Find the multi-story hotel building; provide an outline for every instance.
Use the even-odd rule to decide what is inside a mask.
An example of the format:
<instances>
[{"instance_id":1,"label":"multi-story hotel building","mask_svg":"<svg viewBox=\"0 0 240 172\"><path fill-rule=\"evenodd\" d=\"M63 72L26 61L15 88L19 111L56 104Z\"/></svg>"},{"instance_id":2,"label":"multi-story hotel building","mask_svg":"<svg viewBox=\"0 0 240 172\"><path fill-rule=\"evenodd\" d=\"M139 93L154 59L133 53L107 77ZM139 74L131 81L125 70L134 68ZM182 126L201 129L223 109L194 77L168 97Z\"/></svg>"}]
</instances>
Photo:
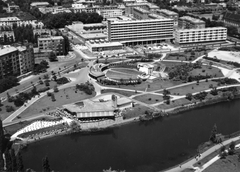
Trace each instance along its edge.
<instances>
[{"instance_id":1,"label":"multi-story hotel building","mask_svg":"<svg viewBox=\"0 0 240 172\"><path fill-rule=\"evenodd\" d=\"M159 42L173 39L173 19L161 18L157 19L135 20L121 20L123 21L115 20L108 20L107 25L107 31L108 41L119 42L126 44L147 44Z\"/></svg>"},{"instance_id":2,"label":"multi-story hotel building","mask_svg":"<svg viewBox=\"0 0 240 172\"><path fill-rule=\"evenodd\" d=\"M22 75L33 70L34 64L34 58L33 51L32 47L28 46L27 47L23 46L19 47L8 46L4 46L0 48L0 79L1 79L7 76L13 76L11 75L17 76Z\"/></svg>"},{"instance_id":3,"label":"multi-story hotel building","mask_svg":"<svg viewBox=\"0 0 240 172\"><path fill-rule=\"evenodd\" d=\"M192 29L205 28L205 22L199 19L194 18L189 16L182 16L184 17L180 17L178 23L179 28L184 29Z\"/></svg>"},{"instance_id":4,"label":"multi-story hotel building","mask_svg":"<svg viewBox=\"0 0 240 172\"><path fill-rule=\"evenodd\" d=\"M39 37L38 40L38 47L40 52L45 52L49 51L49 50L54 52L57 55L64 55L65 53L65 42L63 37L61 36L48 36L46 37Z\"/></svg>"},{"instance_id":5,"label":"multi-story hotel building","mask_svg":"<svg viewBox=\"0 0 240 172\"><path fill-rule=\"evenodd\" d=\"M176 44L182 47L196 46L203 45L217 44L218 43L220 44L226 41L227 37L227 28L223 27L211 27L213 28L208 28L190 29L180 29L175 31L174 35Z\"/></svg>"}]
</instances>

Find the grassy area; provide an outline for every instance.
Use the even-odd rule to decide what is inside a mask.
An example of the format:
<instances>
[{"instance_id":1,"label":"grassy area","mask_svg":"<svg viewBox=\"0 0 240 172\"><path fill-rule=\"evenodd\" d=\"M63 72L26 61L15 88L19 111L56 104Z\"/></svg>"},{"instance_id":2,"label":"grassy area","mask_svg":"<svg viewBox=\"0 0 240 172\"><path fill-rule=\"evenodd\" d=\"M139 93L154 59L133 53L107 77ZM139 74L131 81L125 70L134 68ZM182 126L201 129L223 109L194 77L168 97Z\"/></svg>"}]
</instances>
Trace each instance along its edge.
<instances>
[{"instance_id":1,"label":"grassy area","mask_svg":"<svg viewBox=\"0 0 240 172\"><path fill-rule=\"evenodd\" d=\"M137 75L142 74L142 72L135 70L137 69L133 69L119 68L114 68L110 70L115 71L125 73L129 75L131 74L132 75Z\"/></svg>"},{"instance_id":2,"label":"grassy area","mask_svg":"<svg viewBox=\"0 0 240 172\"><path fill-rule=\"evenodd\" d=\"M168 109L173 108L179 106L181 106L187 104L193 103L193 101L190 101L185 98L180 99L176 100L170 102L170 104L166 104L166 103L156 106L157 108L162 109Z\"/></svg>"},{"instance_id":3,"label":"grassy area","mask_svg":"<svg viewBox=\"0 0 240 172\"><path fill-rule=\"evenodd\" d=\"M36 114L43 113L54 109L57 107L61 107L62 105L71 103L86 99L90 98L95 96L95 93L91 95L88 95L81 91L74 91L76 90L75 87L71 87L69 88L63 89L56 93L54 93L56 101L52 101L51 98L52 97L45 96L36 102L34 103L23 112L19 115L20 117L25 118L23 117L33 116Z\"/></svg>"},{"instance_id":4,"label":"grassy area","mask_svg":"<svg viewBox=\"0 0 240 172\"><path fill-rule=\"evenodd\" d=\"M195 69L190 72L190 75L193 76L204 75L208 75L214 77L222 77L223 75L220 69L212 67L210 69L209 66L202 66L202 68L200 69Z\"/></svg>"},{"instance_id":5,"label":"grassy area","mask_svg":"<svg viewBox=\"0 0 240 172\"><path fill-rule=\"evenodd\" d=\"M13 111L11 112L7 112L6 110L6 106L12 106L14 109L15 110L19 109L20 107L15 106L13 102L4 101L3 103L2 101L2 106L0 108L1 108L0 115L1 119L3 120L7 118L7 117L13 113ZM55 81L51 81L49 82L50 86L48 87L52 88L56 85L57 85ZM45 84L41 85L40 84L36 86L37 90L38 90L42 88L46 87ZM32 89L28 90L31 91L31 90Z\"/></svg>"},{"instance_id":6,"label":"grassy area","mask_svg":"<svg viewBox=\"0 0 240 172\"><path fill-rule=\"evenodd\" d=\"M197 83L196 82L192 84L177 88L172 89L168 89L170 92L170 94L175 95L186 95L188 93L193 93L203 91L207 89L209 89L209 87L210 85L217 86L217 82L213 81L204 82L206 81L202 82L200 82L197 86ZM161 91L157 93L161 93L164 91Z\"/></svg>"},{"instance_id":7,"label":"grassy area","mask_svg":"<svg viewBox=\"0 0 240 172\"><path fill-rule=\"evenodd\" d=\"M148 104L152 104L163 101L163 97L159 95L149 94L145 94L143 95L142 95L134 97L134 99L142 102Z\"/></svg>"},{"instance_id":8,"label":"grassy area","mask_svg":"<svg viewBox=\"0 0 240 172\"><path fill-rule=\"evenodd\" d=\"M103 89L105 90L101 90L102 95L103 93L107 93L111 92L114 93L118 93L125 96L129 97L133 95L137 94L139 93L135 93L133 90L132 92L130 91L119 90L111 89Z\"/></svg>"},{"instance_id":9,"label":"grassy area","mask_svg":"<svg viewBox=\"0 0 240 172\"><path fill-rule=\"evenodd\" d=\"M238 158L239 153L240 155L240 150L237 150L235 154L233 155L229 155L224 159L220 159L214 163L206 169L205 168L204 172L239 172L240 170L240 162Z\"/></svg>"},{"instance_id":10,"label":"grassy area","mask_svg":"<svg viewBox=\"0 0 240 172\"><path fill-rule=\"evenodd\" d=\"M141 115L145 114L146 109L147 110L149 110L151 109L147 107L142 105L137 104L137 105L134 106L136 107L128 108L127 109L123 111L123 116L127 119L140 116Z\"/></svg>"},{"instance_id":11,"label":"grassy area","mask_svg":"<svg viewBox=\"0 0 240 172\"><path fill-rule=\"evenodd\" d=\"M106 74L106 76L112 79L119 79L117 80L124 79L128 79L132 78L133 79L137 79L137 74L136 73L134 74L128 73L124 73L112 70L108 70Z\"/></svg>"},{"instance_id":12,"label":"grassy area","mask_svg":"<svg viewBox=\"0 0 240 172\"><path fill-rule=\"evenodd\" d=\"M177 53L167 54L165 58L163 59L169 60L173 60L192 61L203 55L204 55L204 51L200 51L202 52L195 52L195 55L191 56L191 52L185 52L187 53L183 52Z\"/></svg>"},{"instance_id":13,"label":"grassy area","mask_svg":"<svg viewBox=\"0 0 240 172\"><path fill-rule=\"evenodd\" d=\"M149 81L142 82L141 84L133 85L120 85L120 87L115 85L111 85L110 87L120 88L125 89L137 90L141 91L145 91L147 87L147 91L151 91L163 89L169 87L183 83L180 81L172 81L166 80L156 79L151 82L152 81L147 82ZM104 86L106 86L105 84Z\"/></svg>"}]
</instances>

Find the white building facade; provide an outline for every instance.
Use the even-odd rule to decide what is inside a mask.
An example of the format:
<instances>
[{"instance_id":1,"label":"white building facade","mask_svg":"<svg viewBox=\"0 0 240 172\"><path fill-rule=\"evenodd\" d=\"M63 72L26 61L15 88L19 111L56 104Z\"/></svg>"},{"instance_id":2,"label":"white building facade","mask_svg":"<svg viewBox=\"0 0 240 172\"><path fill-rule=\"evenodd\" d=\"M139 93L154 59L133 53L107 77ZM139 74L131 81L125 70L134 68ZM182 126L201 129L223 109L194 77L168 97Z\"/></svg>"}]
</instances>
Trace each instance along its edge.
<instances>
[{"instance_id":1,"label":"white building facade","mask_svg":"<svg viewBox=\"0 0 240 172\"><path fill-rule=\"evenodd\" d=\"M107 25L107 29L108 41L119 42L129 45L134 44L148 44L160 42L165 40L169 40L173 39L173 23L174 23L173 19L161 18L163 19L152 19L142 20L114 21L108 20Z\"/></svg>"},{"instance_id":2,"label":"white building facade","mask_svg":"<svg viewBox=\"0 0 240 172\"><path fill-rule=\"evenodd\" d=\"M213 44L218 43L225 42L227 38L227 28L223 27L211 27L213 28L209 28L191 29L180 29L175 31L174 35L176 44L183 47L188 46L195 46L200 45Z\"/></svg>"}]
</instances>

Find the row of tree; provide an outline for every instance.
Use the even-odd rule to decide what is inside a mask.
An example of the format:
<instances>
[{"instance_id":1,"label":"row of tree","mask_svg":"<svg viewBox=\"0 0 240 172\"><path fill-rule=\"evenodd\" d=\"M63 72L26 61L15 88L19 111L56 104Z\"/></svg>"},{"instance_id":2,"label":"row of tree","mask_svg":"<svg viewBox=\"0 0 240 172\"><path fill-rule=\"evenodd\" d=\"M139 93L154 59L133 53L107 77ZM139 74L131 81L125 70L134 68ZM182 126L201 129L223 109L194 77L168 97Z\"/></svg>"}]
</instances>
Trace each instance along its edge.
<instances>
[{"instance_id":1,"label":"row of tree","mask_svg":"<svg viewBox=\"0 0 240 172\"><path fill-rule=\"evenodd\" d=\"M84 23L101 23L103 19L103 17L97 13L78 12L76 13L65 13L49 14L49 13L42 15L37 12L38 9L35 9L35 11L31 13L43 21L44 25L48 28L52 29L57 28L63 28L67 25L71 25L73 21L80 21Z\"/></svg>"}]
</instances>

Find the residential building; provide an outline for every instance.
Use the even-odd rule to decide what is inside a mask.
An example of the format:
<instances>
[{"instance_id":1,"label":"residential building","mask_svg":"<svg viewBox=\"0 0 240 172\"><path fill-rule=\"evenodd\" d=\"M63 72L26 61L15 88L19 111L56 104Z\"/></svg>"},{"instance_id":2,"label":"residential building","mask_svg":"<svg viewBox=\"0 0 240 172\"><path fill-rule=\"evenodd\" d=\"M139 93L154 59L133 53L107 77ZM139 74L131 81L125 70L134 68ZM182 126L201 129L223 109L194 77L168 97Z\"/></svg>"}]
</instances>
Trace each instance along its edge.
<instances>
[{"instance_id":1,"label":"residential building","mask_svg":"<svg viewBox=\"0 0 240 172\"><path fill-rule=\"evenodd\" d=\"M208 28L190 29L180 29L176 30L174 34L175 38L175 43L180 46L182 47L195 46L204 45L215 44L219 43L220 44L226 41L227 37L227 28L223 27L211 27L213 28Z\"/></svg>"},{"instance_id":2,"label":"residential building","mask_svg":"<svg viewBox=\"0 0 240 172\"><path fill-rule=\"evenodd\" d=\"M54 6L52 7L44 7L38 8L40 12L44 14L49 13L55 14L60 13L66 12L67 13L71 13L71 10L67 8L65 8L61 6Z\"/></svg>"},{"instance_id":3,"label":"residential building","mask_svg":"<svg viewBox=\"0 0 240 172\"><path fill-rule=\"evenodd\" d=\"M63 37L61 36L49 36L45 37L39 37L38 40L38 47L40 52L43 52L52 51L57 55L65 55L65 42Z\"/></svg>"},{"instance_id":4,"label":"residential building","mask_svg":"<svg viewBox=\"0 0 240 172\"><path fill-rule=\"evenodd\" d=\"M39 22L35 19L31 17L30 18L26 18L22 17L24 18L14 17L2 17L4 18L0 18L0 27L4 27L8 26L12 27L14 25L12 24L17 24L17 26L28 25L32 25L33 28L42 28L44 24L41 22Z\"/></svg>"},{"instance_id":5,"label":"residential building","mask_svg":"<svg viewBox=\"0 0 240 172\"><path fill-rule=\"evenodd\" d=\"M123 11L120 9L103 9L105 10L100 10L96 11L100 14L99 15L103 16L103 18L108 19L108 18L112 18L116 17L121 16L123 15Z\"/></svg>"},{"instance_id":6,"label":"residential building","mask_svg":"<svg viewBox=\"0 0 240 172\"><path fill-rule=\"evenodd\" d=\"M2 8L5 10L6 10L7 13L11 13L19 10L19 6L17 5L13 2L7 2L7 7Z\"/></svg>"},{"instance_id":7,"label":"residential building","mask_svg":"<svg viewBox=\"0 0 240 172\"><path fill-rule=\"evenodd\" d=\"M107 31L108 41L116 42L120 42L126 44L126 45L131 44L146 44L155 43L168 40L172 40L173 38L173 19L161 18L157 19L135 20L108 20L107 25Z\"/></svg>"},{"instance_id":8,"label":"residential building","mask_svg":"<svg viewBox=\"0 0 240 172\"><path fill-rule=\"evenodd\" d=\"M138 3L130 3L125 5L125 12L127 15L132 14L133 14L133 11L135 7L139 7L146 10L150 12L153 12L157 10L158 8L159 10L159 7L151 3L145 2L140 2Z\"/></svg>"},{"instance_id":9,"label":"residential building","mask_svg":"<svg viewBox=\"0 0 240 172\"><path fill-rule=\"evenodd\" d=\"M226 27L227 26L232 26L237 28L238 29L238 33L240 33L240 14L232 13L228 12L227 11L223 17L223 21Z\"/></svg>"},{"instance_id":10,"label":"residential building","mask_svg":"<svg viewBox=\"0 0 240 172\"><path fill-rule=\"evenodd\" d=\"M20 70L20 74L22 75L32 71L34 68L35 62L34 60L34 56L33 47L29 46L19 46L15 48L17 48L18 49L19 53L19 58Z\"/></svg>"},{"instance_id":11,"label":"residential building","mask_svg":"<svg viewBox=\"0 0 240 172\"><path fill-rule=\"evenodd\" d=\"M148 15L151 13L149 11L139 7L134 7L132 13L134 18L139 19L137 20L141 20L148 19Z\"/></svg>"},{"instance_id":12,"label":"residential building","mask_svg":"<svg viewBox=\"0 0 240 172\"><path fill-rule=\"evenodd\" d=\"M34 35L39 35L39 36L43 35L45 36L49 35L47 36L51 36L51 30L49 29L34 29L33 32Z\"/></svg>"},{"instance_id":13,"label":"residential building","mask_svg":"<svg viewBox=\"0 0 240 172\"><path fill-rule=\"evenodd\" d=\"M46 7L50 5L48 2L33 2L30 4L30 8L32 8L36 7L37 8Z\"/></svg>"},{"instance_id":14,"label":"residential building","mask_svg":"<svg viewBox=\"0 0 240 172\"><path fill-rule=\"evenodd\" d=\"M205 28L205 22L199 19L188 16L182 16L184 17L180 17L178 23L179 28L184 29L192 29Z\"/></svg>"},{"instance_id":15,"label":"residential building","mask_svg":"<svg viewBox=\"0 0 240 172\"><path fill-rule=\"evenodd\" d=\"M106 51L108 51L119 50L123 48L123 45L119 42L109 42L105 40L101 39L99 40L91 40L86 42L85 44L91 52Z\"/></svg>"},{"instance_id":16,"label":"residential building","mask_svg":"<svg viewBox=\"0 0 240 172\"><path fill-rule=\"evenodd\" d=\"M156 9L156 14L158 14L164 17L173 19L174 21L174 26L178 26L178 20L179 16L178 13L165 9L158 9L157 11Z\"/></svg>"},{"instance_id":17,"label":"residential building","mask_svg":"<svg viewBox=\"0 0 240 172\"><path fill-rule=\"evenodd\" d=\"M15 36L13 31L0 31L0 45L2 43L6 43L6 39L5 41L6 38L10 44L11 43L15 41Z\"/></svg>"},{"instance_id":18,"label":"residential building","mask_svg":"<svg viewBox=\"0 0 240 172\"><path fill-rule=\"evenodd\" d=\"M27 73L33 70L34 65L34 61L33 48L30 46L13 47L8 45L9 46L4 46L0 48L0 79L1 79L7 76L19 76Z\"/></svg>"}]
</instances>

